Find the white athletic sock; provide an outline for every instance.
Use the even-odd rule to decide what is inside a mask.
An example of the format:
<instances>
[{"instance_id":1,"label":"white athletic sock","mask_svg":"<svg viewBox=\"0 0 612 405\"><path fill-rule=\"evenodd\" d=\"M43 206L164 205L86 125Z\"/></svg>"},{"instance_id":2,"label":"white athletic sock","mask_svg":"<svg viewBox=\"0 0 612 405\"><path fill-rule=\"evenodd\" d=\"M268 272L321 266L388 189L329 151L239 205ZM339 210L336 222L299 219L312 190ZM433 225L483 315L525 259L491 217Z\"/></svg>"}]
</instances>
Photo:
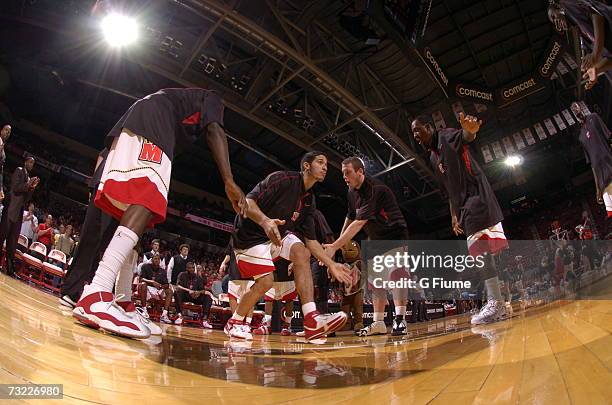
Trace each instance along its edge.
<instances>
[{"instance_id":1,"label":"white athletic sock","mask_svg":"<svg viewBox=\"0 0 612 405\"><path fill-rule=\"evenodd\" d=\"M272 315L265 314L263 318L263 324L268 325L268 326L271 325Z\"/></svg>"},{"instance_id":2,"label":"white athletic sock","mask_svg":"<svg viewBox=\"0 0 612 405\"><path fill-rule=\"evenodd\" d=\"M132 296L132 292L133 270L137 261L138 254L133 249L132 252L129 254L120 271L115 285L115 295L125 295L120 301L131 301Z\"/></svg>"},{"instance_id":3,"label":"white athletic sock","mask_svg":"<svg viewBox=\"0 0 612 405\"><path fill-rule=\"evenodd\" d=\"M235 312L234 311L234 315L233 313L232 319L239 321L244 321L245 317L240 315Z\"/></svg>"},{"instance_id":4,"label":"white athletic sock","mask_svg":"<svg viewBox=\"0 0 612 405\"><path fill-rule=\"evenodd\" d=\"M395 306L395 313L396 317L399 316L403 318L405 317L406 311L406 306Z\"/></svg>"},{"instance_id":5,"label":"white athletic sock","mask_svg":"<svg viewBox=\"0 0 612 405\"><path fill-rule=\"evenodd\" d=\"M252 317L246 317L245 319L245 323L248 325L250 325L252 321Z\"/></svg>"},{"instance_id":6,"label":"white athletic sock","mask_svg":"<svg viewBox=\"0 0 612 405\"><path fill-rule=\"evenodd\" d=\"M91 284L94 291L101 291L112 292L120 270L122 266L140 238L131 230L123 226L119 226L116 231L111 241L105 251Z\"/></svg>"},{"instance_id":7,"label":"white athletic sock","mask_svg":"<svg viewBox=\"0 0 612 405\"><path fill-rule=\"evenodd\" d=\"M316 311L316 305L314 302L310 302L302 305L302 310L305 318L309 313Z\"/></svg>"},{"instance_id":8,"label":"white athletic sock","mask_svg":"<svg viewBox=\"0 0 612 405\"><path fill-rule=\"evenodd\" d=\"M383 321L384 321L384 313L382 312L374 312L373 319L374 322Z\"/></svg>"},{"instance_id":9,"label":"white athletic sock","mask_svg":"<svg viewBox=\"0 0 612 405\"><path fill-rule=\"evenodd\" d=\"M487 295L489 300L503 301L500 288L500 282L498 276L496 276L485 280L485 286L487 291Z\"/></svg>"}]
</instances>

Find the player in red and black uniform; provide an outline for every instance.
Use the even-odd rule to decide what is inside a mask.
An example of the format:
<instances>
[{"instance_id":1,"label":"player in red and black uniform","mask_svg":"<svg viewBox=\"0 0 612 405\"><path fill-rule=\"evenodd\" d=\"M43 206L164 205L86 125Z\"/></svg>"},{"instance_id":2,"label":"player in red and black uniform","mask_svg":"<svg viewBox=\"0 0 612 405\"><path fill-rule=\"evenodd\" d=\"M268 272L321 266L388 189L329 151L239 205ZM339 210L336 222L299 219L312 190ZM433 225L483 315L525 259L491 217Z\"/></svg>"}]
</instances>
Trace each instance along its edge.
<instances>
[{"instance_id":1,"label":"player in red and black uniform","mask_svg":"<svg viewBox=\"0 0 612 405\"><path fill-rule=\"evenodd\" d=\"M431 164L438 180L445 188L449 199L453 231L457 235L466 233L469 251L472 256L485 255L484 277L488 296L488 302L479 313L473 316L471 322L477 324L492 322L505 317L505 303L502 298L499 280L495 264L494 255L507 248L508 244L502 226L503 215L495 195L483 171L470 153L468 144L474 140L482 122L473 117L460 114L461 129L450 128L435 130L430 117L426 115L419 116L412 123L412 130L416 141L429 150Z\"/></svg>"},{"instance_id":2,"label":"player in red and black uniform","mask_svg":"<svg viewBox=\"0 0 612 405\"><path fill-rule=\"evenodd\" d=\"M605 203L608 218L612 217L612 151L608 142L610 138L610 131L599 115L595 113L585 114L580 105L576 101L570 105L580 124L580 130L578 138L585 151L587 162L591 164L596 187L596 198L599 203Z\"/></svg>"},{"instance_id":3,"label":"player in red and black uniform","mask_svg":"<svg viewBox=\"0 0 612 405\"><path fill-rule=\"evenodd\" d=\"M309 265L311 253L327 266L331 275L342 282L350 283L350 277L346 268L328 258L316 238L314 227L313 212L315 208L315 199L312 189L315 184L324 180L327 172L327 157L321 152L309 152L301 160L301 172L275 172L259 183L255 187L247 196L248 206L247 219L238 218L236 229L232 236L238 267L243 278L254 278L255 282L248 292L243 294L236 310L226 325L225 332L231 337L253 339L249 328L244 322L245 317L253 306L273 285L274 261L282 258L291 262L296 286L302 305L304 320L305 335L308 340L319 338L342 327L346 321L346 314L341 312L331 315L318 314L313 298L313 284ZM301 241L293 232L304 235L305 242Z\"/></svg>"},{"instance_id":4,"label":"player in red and black uniform","mask_svg":"<svg viewBox=\"0 0 612 405\"><path fill-rule=\"evenodd\" d=\"M105 251L91 284L85 287L82 295L73 312L74 317L85 324L128 337L145 338L151 333L137 315L131 301L131 271L134 248L146 226L152 226L165 220L172 162L176 151L201 135L205 137L224 182L227 195L237 212L243 213L246 204L243 192L234 182L229 161L227 141L223 126L223 106L221 98L214 92L198 88L161 90L134 103L109 133L107 137L108 155L105 162L95 199L96 206L121 221ZM116 295L123 295L125 301L117 303L112 292L117 280Z\"/></svg>"},{"instance_id":5,"label":"player in red and black uniform","mask_svg":"<svg viewBox=\"0 0 612 405\"><path fill-rule=\"evenodd\" d=\"M349 187L348 196L348 213L340 236L333 244L325 245L326 253L330 256L347 244L362 228L367 235L369 240L408 240L407 226L394 194L390 188L380 181L365 174L365 168L362 160L357 157L346 158L342 163L342 170L345 181ZM368 336L387 333L387 328L384 322L385 307L387 303L387 291L383 289L373 288L374 322L356 333L361 336ZM408 293L406 289L394 289L393 293L396 317L393 324L392 335L400 335L408 333L405 318ZM405 269L397 269L389 272L388 277L399 277Z\"/></svg>"}]
</instances>

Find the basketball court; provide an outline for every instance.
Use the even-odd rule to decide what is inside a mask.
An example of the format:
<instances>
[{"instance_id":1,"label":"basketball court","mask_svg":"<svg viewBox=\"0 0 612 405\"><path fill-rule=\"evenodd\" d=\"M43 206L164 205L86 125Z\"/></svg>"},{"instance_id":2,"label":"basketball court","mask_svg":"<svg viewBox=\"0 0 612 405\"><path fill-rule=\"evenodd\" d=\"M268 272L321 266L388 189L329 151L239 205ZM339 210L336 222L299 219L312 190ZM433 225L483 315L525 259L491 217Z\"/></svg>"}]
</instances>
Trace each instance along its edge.
<instances>
[{"instance_id":1,"label":"basketball court","mask_svg":"<svg viewBox=\"0 0 612 405\"><path fill-rule=\"evenodd\" d=\"M451 317L411 326L407 337L388 336L361 338L343 333L321 345L306 344L297 337L257 336L253 342L229 341L223 332L164 325L164 336L138 341L102 334L77 323L57 310L57 298L1 274L0 279L0 335L5 344L0 354L0 384L63 384L63 403L93 403L116 404L125 402L166 403L210 402L267 404L298 403L401 403L422 404L469 403L499 403L604 404L612 398L612 278L608 278L590 293L600 296L600 300L563 301L515 312L510 320L472 329L466 316ZM16 306L22 309L18 312L11 310Z\"/></svg>"}]
</instances>

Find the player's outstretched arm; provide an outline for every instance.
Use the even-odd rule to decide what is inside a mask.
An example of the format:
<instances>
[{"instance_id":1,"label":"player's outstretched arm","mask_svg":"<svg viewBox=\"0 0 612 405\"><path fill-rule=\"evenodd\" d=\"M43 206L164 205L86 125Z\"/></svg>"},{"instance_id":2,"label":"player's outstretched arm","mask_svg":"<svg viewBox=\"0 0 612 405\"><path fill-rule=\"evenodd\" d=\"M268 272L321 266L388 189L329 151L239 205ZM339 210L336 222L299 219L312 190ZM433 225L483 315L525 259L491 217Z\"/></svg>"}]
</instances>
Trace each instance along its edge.
<instances>
[{"instance_id":1,"label":"player's outstretched arm","mask_svg":"<svg viewBox=\"0 0 612 405\"><path fill-rule=\"evenodd\" d=\"M246 209L246 199L244 193L234 181L230 165L227 141L226 135L222 127L217 122L212 122L207 127L207 134L206 139L225 186L226 193L235 211L239 214L244 216Z\"/></svg>"},{"instance_id":2,"label":"player's outstretched arm","mask_svg":"<svg viewBox=\"0 0 612 405\"><path fill-rule=\"evenodd\" d=\"M310 250L311 254L326 266L332 278L346 284L352 284L352 279L350 275L350 269L343 265L335 262L326 254L326 252L317 240L306 239L306 247Z\"/></svg>"},{"instance_id":3,"label":"player's outstretched arm","mask_svg":"<svg viewBox=\"0 0 612 405\"><path fill-rule=\"evenodd\" d=\"M331 244L324 245L325 251L329 257L333 257L337 250L341 248L347 243L351 241L356 234L363 228L368 221L366 220L354 220L349 224L336 241Z\"/></svg>"}]
</instances>

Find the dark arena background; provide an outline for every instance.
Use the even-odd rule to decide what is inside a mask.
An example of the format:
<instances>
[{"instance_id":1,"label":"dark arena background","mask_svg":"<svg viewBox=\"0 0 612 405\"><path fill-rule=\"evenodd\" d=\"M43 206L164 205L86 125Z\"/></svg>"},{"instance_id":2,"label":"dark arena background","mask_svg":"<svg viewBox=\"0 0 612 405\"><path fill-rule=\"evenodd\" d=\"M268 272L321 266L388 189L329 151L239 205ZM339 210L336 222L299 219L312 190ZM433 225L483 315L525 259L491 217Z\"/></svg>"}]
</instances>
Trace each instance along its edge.
<instances>
[{"instance_id":1,"label":"dark arena background","mask_svg":"<svg viewBox=\"0 0 612 405\"><path fill-rule=\"evenodd\" d=\"M122 403L383 404L603 404L612 402L612 303L612 151L609 146L612 111L612 4L604 0L139 0L1 0L0 5L0 116L3 174L1 239L6 241L0 262L0 402L5 403ZM244 270L265 267L253 259L251 245L239 250L240 234L248 221L266 239L273 238L252 220L255 199L264 215L281 211L293 194L280 191L270 202L263 197L277 183L258 183L278 170L299 180L303 193L280 219L296 225L316 206L329 229L316 242L298 225L294 229L313 257L300 263L291 247L290 289L313 302L286 293L275 279L276 301L258 300L249 316L234 302L256 292L280 268L273 247L264 252L273 259L277 270L256 280ZM471 282L443 289L420 284L425 272L402 272L419 286L407 289L374 290L367 246L375 239L401 240L408 236L398 249L408 253L421 242L439 253L452 243L454 253L480 246L497 247L483 254L486 276L456 269L455 279ZM119 139L140 141L136 165L152 167L156 156L169 165L144 178L148 188L129 189L142 200L117 201L104 194L135 239L134 259L116 254L122 235L99 201L113 181L111 166L126 160ZM225 132L233 182L248 195L247 218L236 219L211 138ZM140 234L126 218L161 195L166 219ZM146 97L163 89L213 89L193 104L163 95ZM128 274L132 292L120 295L121 276L115 289L90 290L105 275ZM140 115L142 132L120 118L156 97L168 97ZM327 313L348 315L345 326L312 337ZM321 242L325 259L343 264L344 284L326 270L311 243ZM141 338L108 327L115 317L144 326ZM324 180L309 189L321 160L325 160ZM469 220L497 217L473 234ZM302 156L315 150L318 158L301 166ZM209 104L212 93L223 101L216 111ZM171 142L175 152L162 151L155 143ZM330 247L355 227L343 246ZM343 160L357 156L364 169ZM117 171L133 180L135 168ZM101 300L82 312L92 295ZM158 125L173 116L164 133ZM405 220L389 225L393 214ZM499 203L499 215L489 214Z\"/></svg>"}]
</instances>

